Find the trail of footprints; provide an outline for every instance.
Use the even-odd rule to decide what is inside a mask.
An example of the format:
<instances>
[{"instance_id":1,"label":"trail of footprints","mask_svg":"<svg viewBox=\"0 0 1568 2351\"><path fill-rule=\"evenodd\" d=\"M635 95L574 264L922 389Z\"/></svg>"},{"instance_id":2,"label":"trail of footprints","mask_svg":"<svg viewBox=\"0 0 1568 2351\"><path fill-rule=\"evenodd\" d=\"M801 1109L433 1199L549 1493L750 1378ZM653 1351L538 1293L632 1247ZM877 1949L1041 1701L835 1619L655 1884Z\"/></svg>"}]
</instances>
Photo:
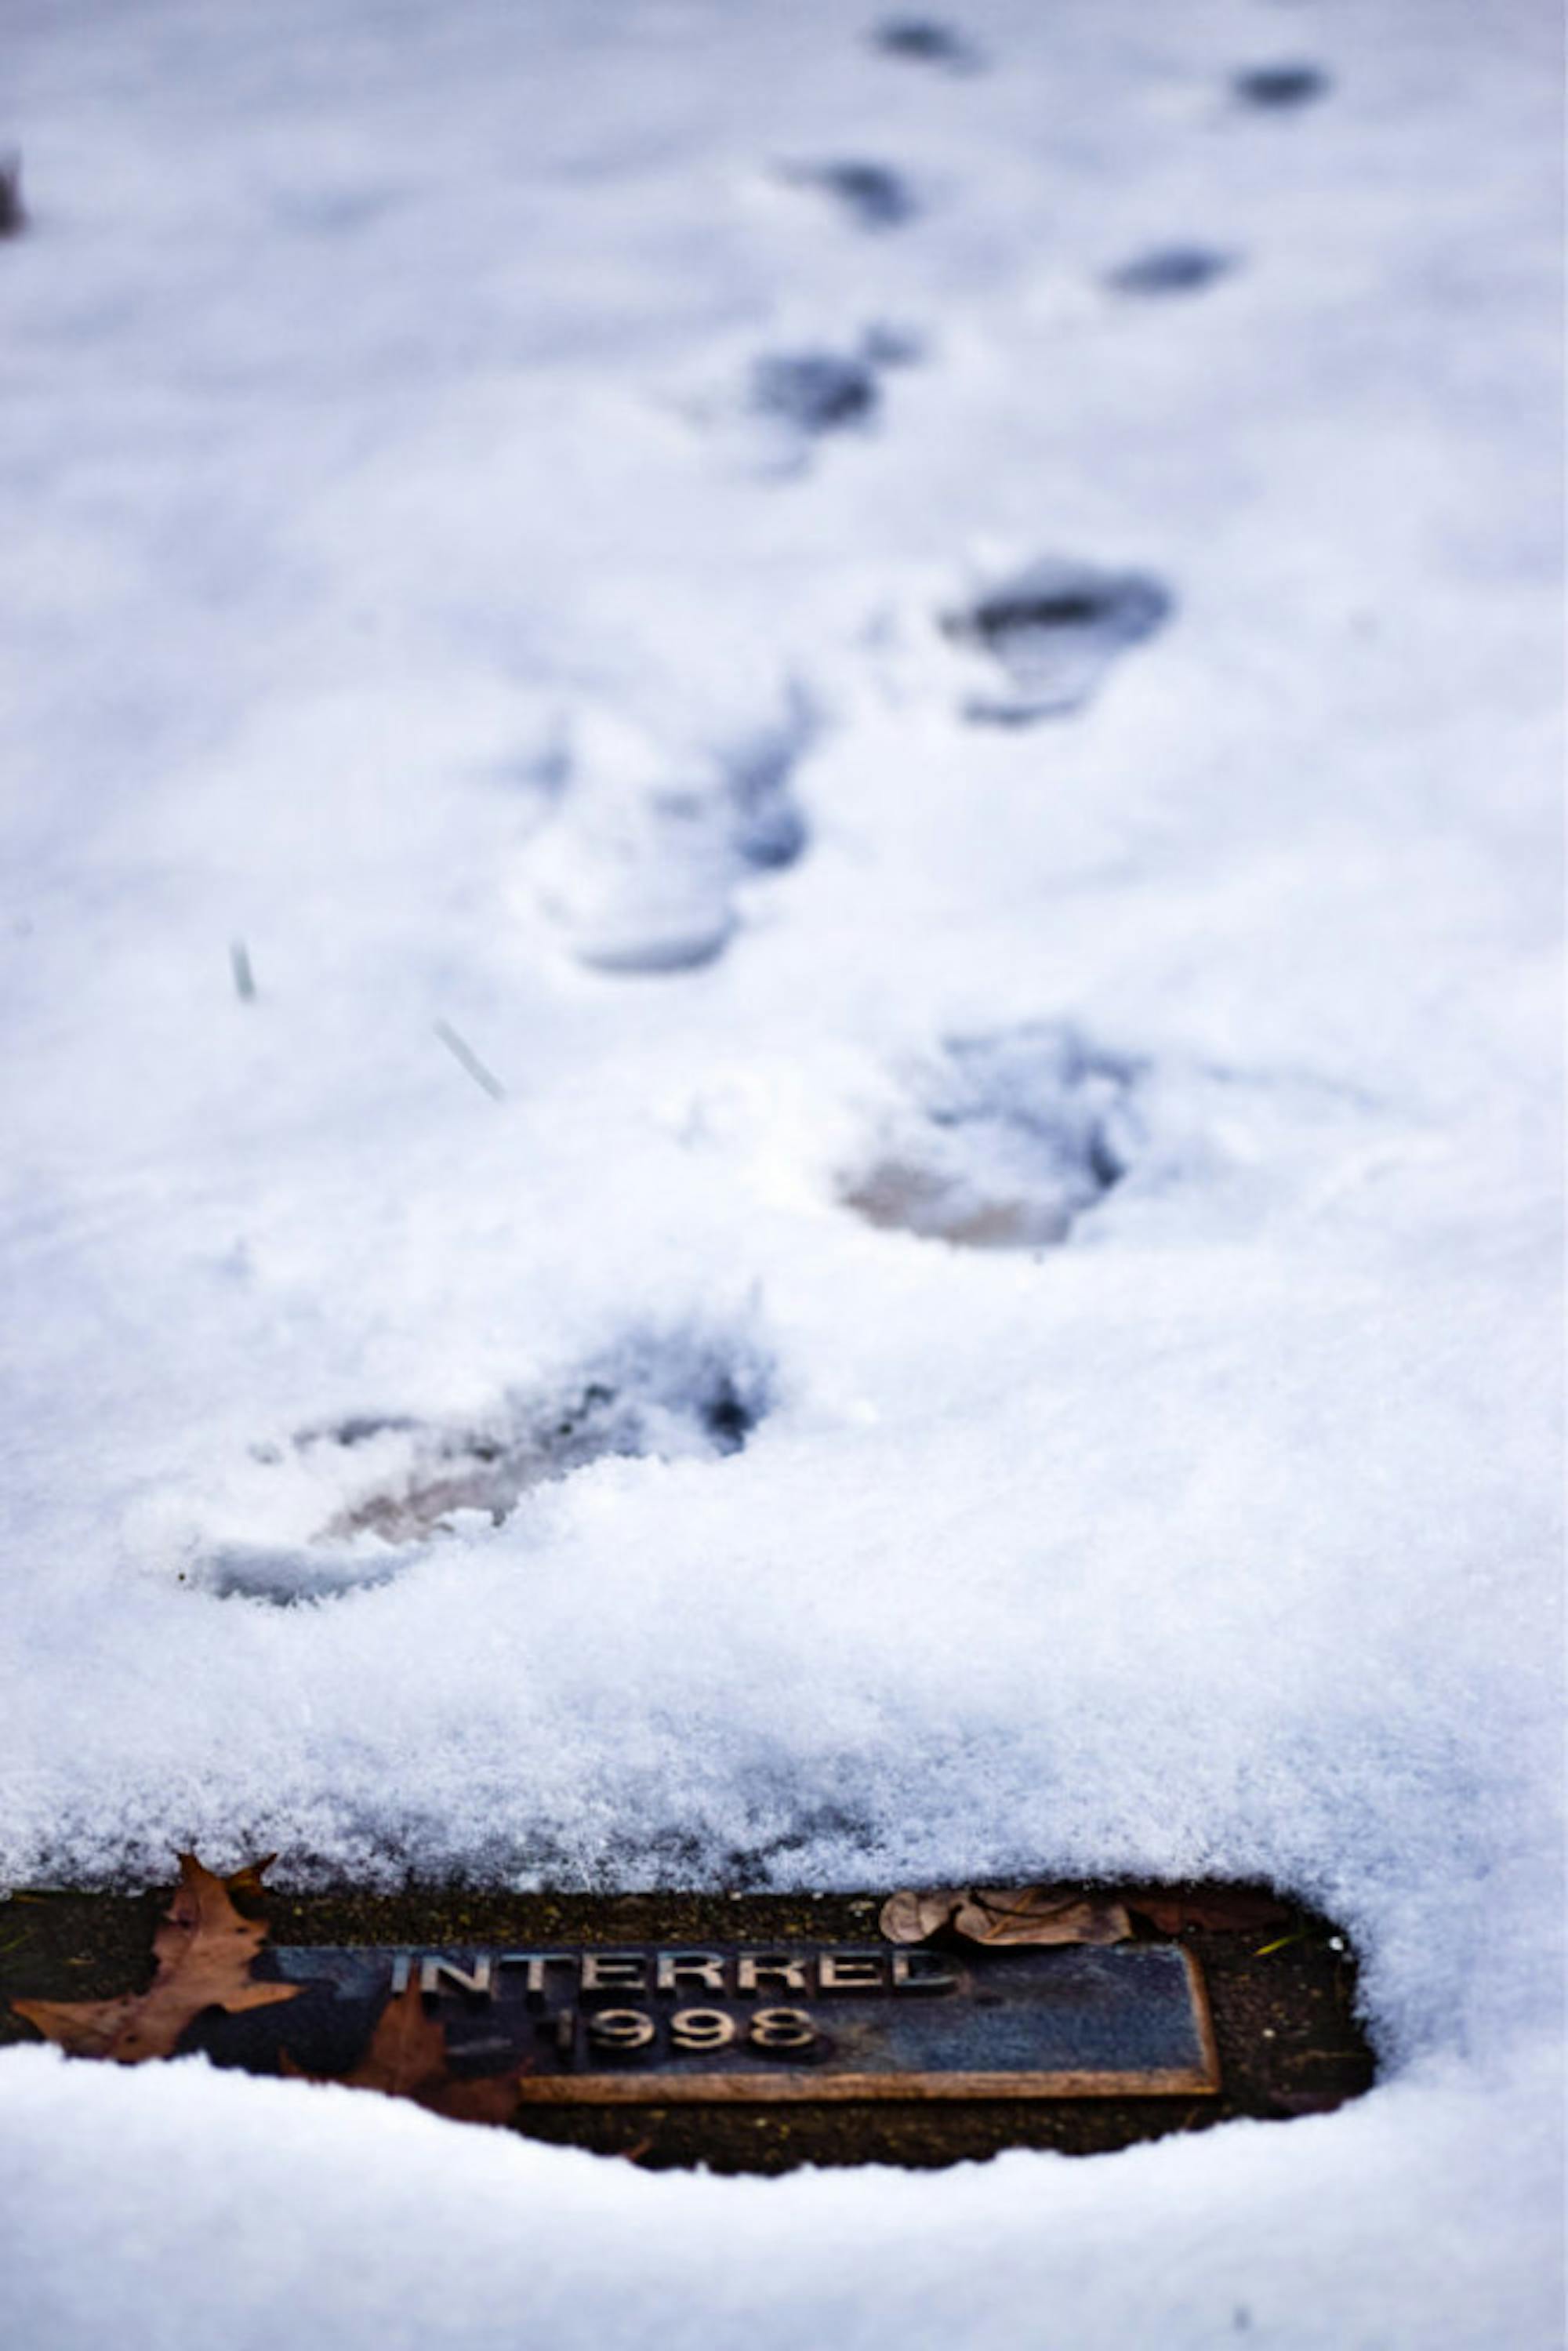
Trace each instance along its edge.
<instances>
[{"instance_id":1,"label":"trail of footprints","mask_svg":"<svg viewBox=\"0 0 1568 2351\"><path fill-rule=\"evenodd\" d=\"M589 969L643 977L691 972L716 962L737 934L740 885L793 864L809 846L809 826L793 786L820 729L805 693L793 685L787 716L762 715L748 742L645 749L639 759L606 752L604 722L590 721L553 792L550 816L531 852L536 900L570 953ZM1082 711L1102 689L1118 661L1163 630L1176 608L1170 588L1150 573L1111 569L1073 555L1050 553L932 618L935 636L960 659L959 713L976 725L1019 726ZM762 352L752 360L740 407L772 435L777 471L801 471L819 444L871 434L882 426L887 374L924 357L918 336L886 325L869 327L852 348L813 347ZM835 205L857 230L884 234L916 225L922 206L906 175L886 162L843 157L784 165L779 178ZM1136 252L1103 276L1110 298L1133 304L1189 298L1219 285L1241 266L1237 252L1176 239ZM887 17L866 36L873 51L886 59L951 73L977 73L988 62L962 30L935 17ZM1281 115L1298 112L1328 92L1329 77L1309 62L1290 60L1238 70L1227 92L1235 110Z\"/></svg>"},{"instance_id":2,"label":"trail of footprints","mask_svg":"<svg viewBox=\"0 0 1568 2351\"><path fill-rule=\"evenodd\" d=\"M447 1422L380 1411L307 1428L253 1454L261 1471L325 1501L319 1522L305 1541L270 1548L234 1541L208 1544L181 1578L209 1593L291 1605L382 1583L476 1514L499 1526L534 1489L607 1458L719 1458L740 1450L770 1405L771 1366L749 1337L635 1332L553 1388L508 1392L480 1417ZM645 978L696 970L722 955L737 930L736 893L746 880L787 870L807 852L810 832L795 786L821 724L807 692L791 683L747 736L675 755L589 717L538 775L549 810L534 854L535 895L573 956L590 969ZM1145 1137L1145 1069L1062 1022L1043 1020L946 1039L910 1073L902 1108L885 1118L837 1182L841 1206L871 1226L962 1249L1037 1250L1061 1245L1131 1172ZM1176 609L1171 590L1154 575L1047 554L931 618L965 674L957 710L968 723L1017 727L1082 712L1121 659L1163 630ZM917 337L871 327L855 348L765 352L753 362L746 404L805 455L817 442L877 428L886 372L922 357ZM910 182L889 164L842 159L785 166L781 179L832 204L856 231L906 230L922 210ZM1153 246L1105 273L1104 288L1118 300L1164 300L1203 293L1239 266L1236 253L1178 240ZM886 60L953 75L982 73L988 61L962 31L935 18L896 16L873 27L868 45ZM1228 88L1235 109L1294 115L1327 94L1330 78L1312 63L1292 61L1239 70ZM23 227L18 164L0 163L0 236Z\"/></svg>"},{"instance_id":3,"label":"trail of footprints","mask_svg":"<svg viewBox=\"0 0 1568 2351\"><path fill-rule=\"evenodd\" d=\"M238 1540L206 1544L184 1570L181 1580L218 1598L236 1596L288 1606L386 1583L419 1556L430 1541L477 1519L497 1527L536 1489L605 1458L716 1459L738 1452L768 1408L772 1372L765 1354L746 1335L690 1330L635 1332L554 1384L507 1392L484 1414L449 1421L390 1412L365 1413L300 1429L286 1441L254 1447L251 1489L257 1507L317 1520L303 1540L267 1545Z\"/></svg>"},{"instance_id":4,"label":"trail of footprints","mask_svg":"<svg viewBox=\"0 0 1568 2351\"><path fill-rule=\"evenodd\" d=\"M532 1492L605 1458L717 1459L740 1452L771 1407L775 1370L754 1332L699 1328L633 1332L555 1382L503 1393L487 1411L451 1420L379 1408L340 1417L253 1447L246 1488L252 1510L301 1522L299 1538L269 1543L220 1537L190 1552L179 1580L205 1594L294 1606L384 1584L415 1563L432 1542L482 1521L499 1527ZM910 1072L902 1109L883 1119L838 1184L842 1205L872 1225L962 1248L1037 1250L1061 1244L1134 1165L1144 1134L1139 1064L1093 1044L1068 1023L1040 1022L950 1038Z\"/></svg>"}]
</instances>

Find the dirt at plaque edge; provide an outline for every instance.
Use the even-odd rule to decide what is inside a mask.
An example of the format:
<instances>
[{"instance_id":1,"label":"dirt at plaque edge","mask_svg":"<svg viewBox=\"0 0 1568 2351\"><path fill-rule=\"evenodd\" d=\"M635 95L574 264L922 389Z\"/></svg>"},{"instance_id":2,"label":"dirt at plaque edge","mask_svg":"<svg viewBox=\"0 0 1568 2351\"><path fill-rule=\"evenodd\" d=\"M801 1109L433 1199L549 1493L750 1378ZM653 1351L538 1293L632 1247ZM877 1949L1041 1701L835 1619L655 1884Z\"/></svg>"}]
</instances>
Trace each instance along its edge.
<instances>
[{"instance_id":1,"label":"dirt at plaque edge","mask_svg":"<svg viewBox=\"0 0 1568 2351\"><path fill-rule=\"evenodd\" d=\"M1357 1968L1348 1938L1331 1921L1300 1905L1278 1901L1274 1918L1241 1928L1187 1923L1177 1938L1197 1960L1207 1984L1222 2071L1219 2095L1193 2098L879 2103L729 2111L705 2106L526 2108L513 2126L532 2138L629 2158L652 2170L702 2166L717 2173L777 2175L804 2165L936 2168L1026 2146L1085 2156L1242 2117L1279 2120L1331 2110L1371 2087L1376 2066L1356 2013ZM876 1918L888 1888L871 1895L506 1895L453 1886L372 1896L347 1889L295 1897L271 1891L259 1905L275 1944L465 1944L520 1937L608 1947L650 1939L880 1940ZM105 1998L151 1978L152 1937L168 1896L161 1888L128 1896L23 1891L0 1906L0 2004L16 1997ZM1137 1914L1138 1935L1164 1940L1137 1905L1243 1894L1275 1902L1265 1889L1168 1885L1071 1886L1062 1889L1116 1895ZM0 2005L0 2046L33 2038L27 2025ZM200 2046L215 2036L198 2026L188 2045Z\"/></svg>"}]
</instances>

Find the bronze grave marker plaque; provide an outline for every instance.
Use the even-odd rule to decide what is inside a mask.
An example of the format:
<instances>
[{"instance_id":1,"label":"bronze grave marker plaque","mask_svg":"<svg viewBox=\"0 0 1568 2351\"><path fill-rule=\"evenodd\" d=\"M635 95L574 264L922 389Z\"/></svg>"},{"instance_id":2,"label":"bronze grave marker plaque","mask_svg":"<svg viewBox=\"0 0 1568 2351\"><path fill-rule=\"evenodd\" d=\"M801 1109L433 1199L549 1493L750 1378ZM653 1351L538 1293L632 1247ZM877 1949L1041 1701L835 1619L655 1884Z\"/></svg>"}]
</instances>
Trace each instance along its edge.
<instances>
[{"instance_id":1,"label":"bronze grave marker plaque","mask_svg":"<svg viewBox=\"0 0 1568 2351\"><path fill-rule=\"evenodd\" d=\"M1343 1928L1261 1886L1126 1884L927 1892L893 1923L888 1894L514 1892L455 1886L268 1892L254 1870L217 1883L250 1923L230 1989L273 1984L296 1995L267 2005L174 2004L147 2055L201 2051L217 2066L334 2080L659 2168L687 2164L741 2173L868 2162L937 2167L1025 2145L1089 2155L1244 2116L1279 2119L1330 2110L1370 2085L1375 2066L1358 2018L1356 1957ZM0 2043L73 2036L104 2004L135 2012L172 1963L171 1888L125 1896L23 1889L0 1907ZM1009 1944L970 1928L1005 1925L1122 1928L1115 1942ZM224 1994L200 1969L190 1992Z\"/></svg>"},{"instance_id":2,"label":"bronze grave marker plaque","mask_svg":"<svg viewBox=\"0 0 1568 2351\"><path fill-rule=\"evenodd\" d=\"M736 2104L757 2102L1207 2096L1221 2087L1204 1982L1193 1956L1176 1943L961 1950L794 1941L775 1945L714 1942L698 1946L273 1947L268 1971L302 1989L286 2012L293 2049L354 2045L388 2001L418 1987L425 2010L441 2020L454 2074L517 2073L526 2105Z\"/></svg>"}]
</instances>

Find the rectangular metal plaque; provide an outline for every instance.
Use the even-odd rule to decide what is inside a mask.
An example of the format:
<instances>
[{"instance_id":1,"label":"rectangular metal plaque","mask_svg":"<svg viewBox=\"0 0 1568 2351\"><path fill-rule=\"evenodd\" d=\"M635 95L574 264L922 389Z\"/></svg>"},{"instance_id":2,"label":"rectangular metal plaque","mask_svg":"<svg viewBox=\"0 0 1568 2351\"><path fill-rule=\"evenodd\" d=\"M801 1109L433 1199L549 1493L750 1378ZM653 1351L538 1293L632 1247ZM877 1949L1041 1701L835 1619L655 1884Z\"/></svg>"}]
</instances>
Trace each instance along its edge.
<instances>
[{"instance_id":1,"label":"rectangular metal plaque","mask_svg":"<svg viewBox=\"0 0 1568 2351\"><path fill-rule=\"evenodd\" d=\"M1190 1954L1174 1944L963 1950L791 1944L776 1948L715 1944L705 1947L472 1949L275 1947L270 1956L278 1975L305 1988L302 1999L267 2014L288 2021L290 2041L367 2035L386 1998L419 1986L426 2012L442 2023L455 2074L519 2072L526 2102L647 2104L813 2100L1134 2097L1214 2094L1220 2083L1204 1984Z\"/></svg>"}]
</instances>

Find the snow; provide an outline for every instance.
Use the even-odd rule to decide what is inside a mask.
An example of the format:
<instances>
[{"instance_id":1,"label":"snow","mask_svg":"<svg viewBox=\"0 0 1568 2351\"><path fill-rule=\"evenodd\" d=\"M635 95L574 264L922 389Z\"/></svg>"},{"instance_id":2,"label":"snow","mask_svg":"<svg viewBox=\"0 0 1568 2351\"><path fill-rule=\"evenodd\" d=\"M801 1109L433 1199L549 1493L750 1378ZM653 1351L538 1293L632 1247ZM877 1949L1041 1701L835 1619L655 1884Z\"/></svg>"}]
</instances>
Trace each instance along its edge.
<instances>
[{"instance_id":1,"label":"snow","mask_svg":"<svg viewBox=\"0 0 1568 2351\"><path fill-rule=\"evenodd\" d=\"M1560 1957L1559 1243L1556 16L1541 0L1214 0L966 5L949 48L819 0L776 11L687 0L560 5L11 0L7 112L31 226L0 246L5 1038L8 1063L3 1871L9 1884L161 1880L182 1845L218 1865L277 1847L283 1881L464 1872L496 1883L854 1885L1070 1872L1260 1876L1327 1906L1357 1938L1382 2081L1353 2109L1076 2164L1034 2155L941 2178L658 2179L346 2096L173 2067L122 2076L24 2050L0 2062L14 2336L31 2345L229 2337L486 2343L533 2316L556 2342L974 2342L1050 2312L1063 2341L1544 2346L1552 2335Z\"/></svg>"},{"instance_id":2,"label":"snow","mask_svg":"<svg viewBox=\"0 0 1568 2351\"><path fill-rule=\"evenodd\" d=\"M413 2107L343 2090L235 2080L192 2061L138 2077L29 2051L6 2060L11 2092L0 2114L0 2175L14 2221L51 2249L0 2288L12 2341L31 2345L266 2344L500 2346L539 2338L566 2351L831 2340L858 2351L1021 2339L1111 2351L1145 2340L1183 2350L1259 2342L1292 2351L1550 2343L1559 2316L1550 2274L1555 2213L1539 2181L1552 2154L1550 2123L1494 2151L1483 2228L1473 2210L1475 2141L1490 2128L1485 2097L1446 2073L1395 2085L1337 2116L1279 2126L1252 2123L1090 2162L1032 2153L936 2174L802 2172L777 2181L643 2174L632 2165L440 2122Z\"/></svg>"}]
</instances>

